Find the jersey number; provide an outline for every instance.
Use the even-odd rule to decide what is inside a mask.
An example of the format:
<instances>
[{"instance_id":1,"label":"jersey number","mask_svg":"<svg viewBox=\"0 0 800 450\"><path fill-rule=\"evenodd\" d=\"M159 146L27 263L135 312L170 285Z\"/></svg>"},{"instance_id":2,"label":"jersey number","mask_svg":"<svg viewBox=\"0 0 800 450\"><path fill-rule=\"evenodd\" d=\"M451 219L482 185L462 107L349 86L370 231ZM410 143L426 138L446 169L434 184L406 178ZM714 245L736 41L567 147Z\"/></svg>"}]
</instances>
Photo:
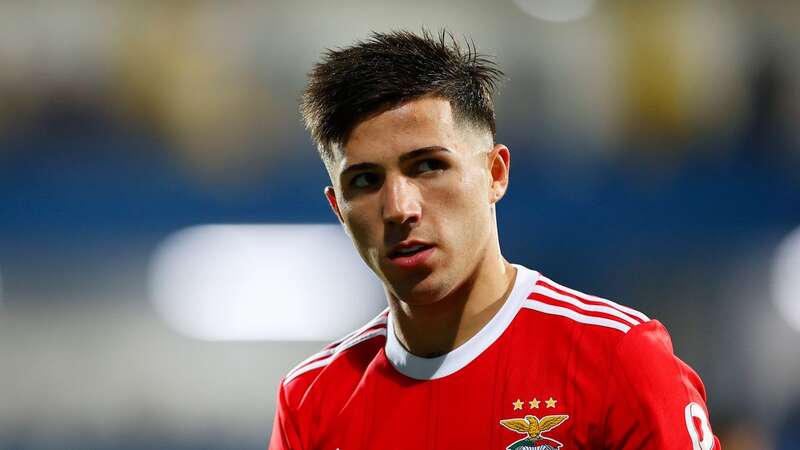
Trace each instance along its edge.
<instances>
[{"instance_id":1,"label":"jersey number","mask_svg":"<svg viewBox=\"0 0 800 450\"><path fill-rule=\"evenodd\" d=\"M699 404L692 402L685 407L685 419L688 432L693 444L693 450L711 450L714 444L713 436L705 410ZM700 422L700 429L699 431L695 423L695 417Z\"/></svg>"}]
</instances>

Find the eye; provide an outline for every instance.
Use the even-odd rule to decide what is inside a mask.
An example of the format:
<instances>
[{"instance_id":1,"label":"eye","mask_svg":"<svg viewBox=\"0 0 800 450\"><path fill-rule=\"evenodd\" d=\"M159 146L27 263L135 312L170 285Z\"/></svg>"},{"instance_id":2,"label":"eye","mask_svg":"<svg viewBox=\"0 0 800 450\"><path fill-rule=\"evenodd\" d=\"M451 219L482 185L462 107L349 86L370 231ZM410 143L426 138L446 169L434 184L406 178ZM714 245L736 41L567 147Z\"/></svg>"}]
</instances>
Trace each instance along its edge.
<instances>
[{"instance_id":1,"label":"eye","mask_svg":"<svg viewBox=\"0 0 800 450\"><path fill-rule=\"evenodd\" d=\"M349 184L352 187L360 189L367 188L377 183L379 178L377 174L368 172L355 175L350 181Z\"/></svg>"},{"instance_id":2,"label":"eye","mask_svg":"<svg viewBox=\"0 0 800 450\"><path fill-rule=\"evenodd\" d=\"M445 164L441 161L434 159L427 159L422 161L417 164L417 171L420 173L424 173L432 171L441 170L445 169Z\"/></svg>"}]
</instances>

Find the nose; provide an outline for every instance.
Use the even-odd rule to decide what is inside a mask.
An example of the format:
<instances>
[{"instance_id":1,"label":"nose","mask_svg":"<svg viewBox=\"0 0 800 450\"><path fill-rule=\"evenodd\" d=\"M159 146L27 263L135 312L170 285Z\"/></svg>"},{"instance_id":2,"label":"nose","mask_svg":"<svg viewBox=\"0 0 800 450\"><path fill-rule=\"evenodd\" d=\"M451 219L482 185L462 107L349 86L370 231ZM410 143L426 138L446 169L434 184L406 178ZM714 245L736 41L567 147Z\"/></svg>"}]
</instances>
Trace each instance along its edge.
<instances>
[{"instance_id":1,"label":"nose","mask_svg":"<svg viewBox=\"0 0 800 450\"><path fill-rule=\"evenodd\" d=\"M385 222L397 224L415 223L420 219L421 213L420 191L416 185L403 176L387 177L384 186L384 197L382 214Z\"/></svg>"}]
</instances>

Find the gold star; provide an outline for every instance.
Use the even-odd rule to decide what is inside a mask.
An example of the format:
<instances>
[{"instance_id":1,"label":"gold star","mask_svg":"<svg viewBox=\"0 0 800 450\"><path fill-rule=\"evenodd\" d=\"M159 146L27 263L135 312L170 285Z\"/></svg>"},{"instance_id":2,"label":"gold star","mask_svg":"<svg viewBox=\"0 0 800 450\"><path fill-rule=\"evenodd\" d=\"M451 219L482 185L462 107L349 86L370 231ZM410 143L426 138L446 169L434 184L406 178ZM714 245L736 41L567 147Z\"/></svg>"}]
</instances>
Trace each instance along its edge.
<instances>
[{"instance_id":1,"label":"gold star","mask_svg":"<svg viewBox=\"0 0 800 450\"><path fill-rule=\"evenodd\" d=\"M540 401L535 398L531 401L529 401L530 409L534 409L534 408L538 409L539 407Z\"/></svg>"},{"instance_id":2,"label":"gold star","mask_svg":"<svg viewBox=\"0 0 800 450\"><path fill-rule=\"evenodd\" d=\"M552 396L547 400L545 401L547 409L548 408L555 408L555 406L557 402L557 400L554 400Z\"/></svg>"},{"instance_id":3,"label":"gold star","mask_svg":"<svg viewBox=\"0 0 800 450\"><path fill-rule=\"evenodd\" d=\"M521 410L523 405L523 402L519 399L518 399L514 402L512 402L514 411L515 410Z\"/></svg>"}]
</instances>

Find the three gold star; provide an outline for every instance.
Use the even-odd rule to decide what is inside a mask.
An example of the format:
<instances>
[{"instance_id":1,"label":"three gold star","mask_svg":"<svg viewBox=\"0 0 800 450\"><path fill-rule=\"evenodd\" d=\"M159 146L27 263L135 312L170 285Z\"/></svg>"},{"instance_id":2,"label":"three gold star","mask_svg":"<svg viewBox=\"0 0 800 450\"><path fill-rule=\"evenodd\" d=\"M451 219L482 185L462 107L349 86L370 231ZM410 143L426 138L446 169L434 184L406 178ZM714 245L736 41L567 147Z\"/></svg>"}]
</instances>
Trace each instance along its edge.
<instances>
[{"instance_id":1,"label":"three gold star","mask_svg":"<svg viewBox=\"0 0 800 450\"><path fill-rule=\"evenodd\" d=\"M527 402L529 405L529 409L540 409L540 404L542 401L534 397L533 399ZM551 396L546 400L544 400L545 406L547 408L556 408L557 400ZM524 403L520 398L517 398L516 401L512 402L513 410L522 410Z\"/></svg>"}]
</instances>

